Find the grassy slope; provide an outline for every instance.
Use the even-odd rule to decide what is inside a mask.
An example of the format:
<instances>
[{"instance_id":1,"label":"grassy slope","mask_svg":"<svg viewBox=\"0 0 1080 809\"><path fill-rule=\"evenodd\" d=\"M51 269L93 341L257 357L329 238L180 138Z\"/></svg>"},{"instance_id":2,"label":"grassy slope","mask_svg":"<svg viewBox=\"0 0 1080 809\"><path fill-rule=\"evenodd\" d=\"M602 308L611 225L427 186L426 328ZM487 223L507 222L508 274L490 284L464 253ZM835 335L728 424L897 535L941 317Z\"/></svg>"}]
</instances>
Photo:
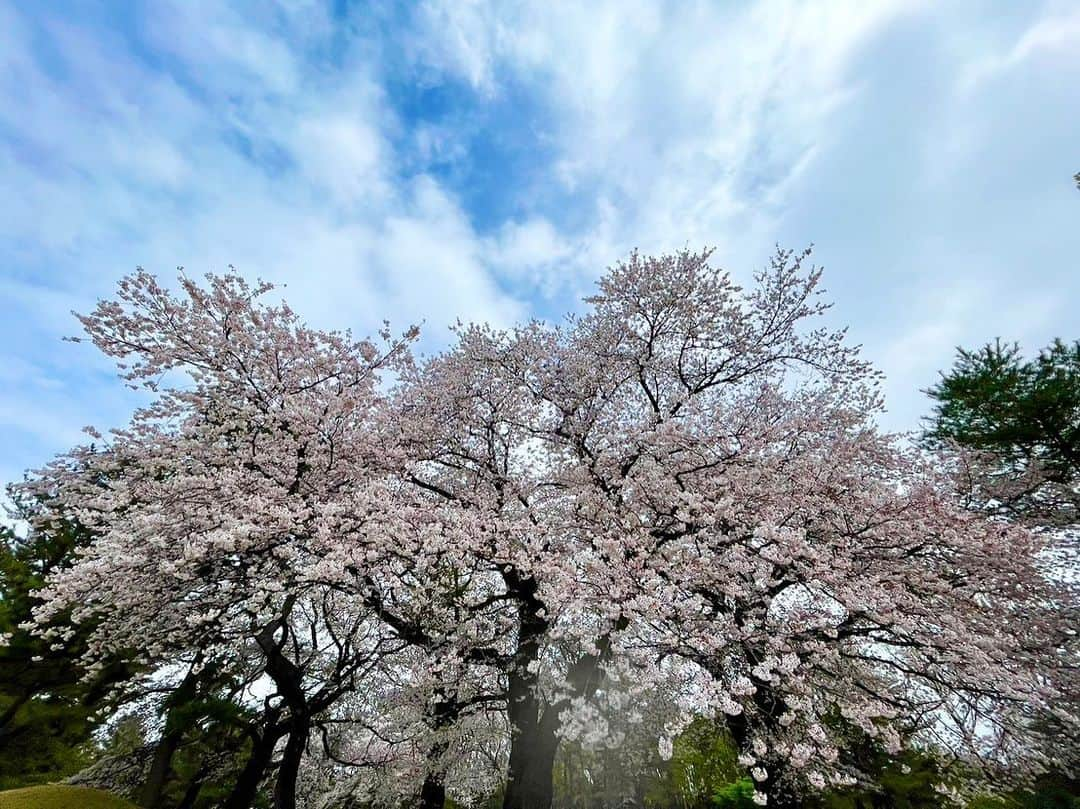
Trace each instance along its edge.
<instances>
[{"instance_id":1,"label":"grassy slope","mask_svg":"<svg viewBox=\"0 0 1080 809\"><path fill-rule=\"evenodd\" d=\"M133 804L104 792L87 788L61 785L47 785L0 792L0 809L134 809Z\"/></svg>"}]
</instances>

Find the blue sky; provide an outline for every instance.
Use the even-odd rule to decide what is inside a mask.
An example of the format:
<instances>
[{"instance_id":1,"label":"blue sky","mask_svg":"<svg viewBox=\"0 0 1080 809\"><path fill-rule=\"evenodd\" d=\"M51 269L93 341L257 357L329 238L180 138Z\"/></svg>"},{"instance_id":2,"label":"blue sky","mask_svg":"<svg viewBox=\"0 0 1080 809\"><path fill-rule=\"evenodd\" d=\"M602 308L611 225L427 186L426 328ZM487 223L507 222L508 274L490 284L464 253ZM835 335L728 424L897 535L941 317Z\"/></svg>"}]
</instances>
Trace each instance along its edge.
<instances>
[{"instance_id":1,"label":"blue sky","mask_svg":"<svg viewBox=\"0 0 1080 809\"><path fill-rule=\"evenodd\" d=\"M812 241L835 307L831 314L887 375L885 427L913 429L928 405L921 393L960 345L974 345L999 335L1034 349L1054 336L1080 338L1080 194L1070 177L1080 169L1080 7L1074 2L681 2L492 3L451 0L411 4L323 2L0 2L0 447L0 477L10 480L81 439L83 425L112 426L124 422L134 401L91 347L60 342L78 329L70 310L86 310L138 264L160 274L238 269L282 284L292 305L314 324L372 332L385 317L400 325L423 320L428 351L443 345L455 318L507 324L532 315L550 318L575 307L599 273L629 251L715 246L715 260L745 282L778 243L799 249Z\"/></svg>"}]
</instances>

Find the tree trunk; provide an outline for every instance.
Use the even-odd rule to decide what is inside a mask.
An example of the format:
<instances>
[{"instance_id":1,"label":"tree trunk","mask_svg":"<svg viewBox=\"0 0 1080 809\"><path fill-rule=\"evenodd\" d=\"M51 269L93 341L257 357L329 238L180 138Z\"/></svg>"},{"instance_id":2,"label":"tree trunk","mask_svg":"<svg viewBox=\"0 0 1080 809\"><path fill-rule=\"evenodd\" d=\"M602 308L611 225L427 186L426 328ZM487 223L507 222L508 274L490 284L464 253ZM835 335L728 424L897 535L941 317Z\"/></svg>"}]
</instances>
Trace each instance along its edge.
<instances>
[{"instance_id":1,"label":"tree trunk","mask_svg":"<svg viewBox=\"0 0 1080 809\"><path fill-rule=\"evenodd\" d=\"M419 809L443 809L446 798L445 780L446 770L441 759L450 747L444 740L437 740L428 751L429 768L422 785L419 800ZM436 732L446 727L457 715L456 705L448 701L442 700L436 704L433 714L433 727Z\"/></svg>"},{"instance_id":2,"label":"tree trunk","mask_svg":"<svg viewBox=\"0 0 1080 809\"><path fill-rule=\"evenodd\" d=\"M792 793L791 789L780 782L787 766L779 759L771 757L763 763L768 773L766 780L755 784L756 789L767 796L767 807L785 809L792 809L805 806L802 797ZM778 718L787 708L786 703L769 684L756 678L752 678L756 689L753 699L755 711L754 720L764 729L775 730ZM746 711L734 716L726 716L726 723L733 740L738 748L744 751L750 749L754 728Z\"/></svg>"},{"instance_id":3,"label":"tree trunk","mask_svg":"<svg viewBox=\"0 0 1080 809\"><path fill-rule=\"evenodd\" d=\"M446 798L445 780L447 769L443 758L449 749L449 743L439 735L456 722L460 714L460 706L457 701L456 689L439 686L436 690L429 711L427 722L435 734L435 740L429 748L427 754L428 770L421 788L419 799L419 809L443 809Z\"/></svg>"},{"instance_id":4,"label":"tree trunk","mask_svg":"<svg viewBox=\"0 0 1080 809\"><path fill-rule=\"evenodd\" d=\"M521 579L513 571L503 576L519 601L519 626L518 643L512 667L508 674L508 717L511 728L511 745L507 788L502 809L550 809L553 796L553 773L558 744L559 713L570 704L566 697L551 705L539 697L535 670L540 654L542 642L549 627L543 602L537 599L535 579ZM626 628L626 618L620 617L607 632L596 639L597 653L580 656L567 670L567 681L574 696L589 696L596 690L598 668L610 651L612 631Z\"/></svg>"},{"instance_id":5,"label":"tree trunk","mask_svg":"<svg viewBox=\"0 0 1080 809\"><path fill-rule=\"evenodd\" d=\"M251 809L258 795L258 788L270 765L277 742L286 730L280 726L268 726L261 736L256 740L250 755L225 804L223 809Z\"/></svg>"},{"instance_id":6,"label":"tree trunk","mask_svg":"<svg viewBox=\"0 0 1080 809\"><path fill-rule=\"evenodd\" d=\"M160 806L163 790L171 771L172 765L172 760L181 740L181 733L166 731L156 746L150 770L145 783L140 793L138 805L147 809L156 809Z\"/></svg>"},{"instance_id":7,"label":"tree trunk","mask_svg":"<svg viewBox=\"0 0 1080 809\"><path fill-rule=\"evenodd\" d=\"M541 639L548 625L530 605L522 605L518 648L513 667L508 677L508 716L512 733L507 786L503 802L503 809L550 809L553 795L553 776L554 760L558 745L556 712L538 697L536 673L532 670L539 656Z\"/></svg>"},{"instance_id":8,"label":"tree trunk","mask_svg":"<svg viewBox=\"0 0 1080 809\"><path fill-rule=\"evenodd\" d=\"M207 771L204 764L197 772L189 783L181 800L176 809L192 809L205 782Z\"/></svg>"},{"instance_id":9,"label":"tree trunk","mask_svg":"<svg viewBox=\"0 0 1080 809\"><path fill-rule=\"evenodd\" d=\"M256 637L257 642L266 655L266 672L274 682L288 709L290 717L286 726L288 738L282 760L279 766L274 792L274 809L294 809L296 802L296 791L299 767L306 747L313 714L303 687L303 671L281 651L288 641L290 629L287 619L295 600L290 596L283 607L281 616L264 627ZM282 635L278 641L274 637L279 629Z\"/></svg>"},{"instance_id":10,"label":"tree trunk","mask_svg":"<svg viewBox=\"0 0 1080 809\"><path fill-rule=\"evenodd\" d=\"M274 792L274 809L296 809L296 794L299 769L307 742L311 723L305 716L293 716L289 734L282 760L279 766Z\"/></svg>"},{"instance_id":11,"label":"tree trunk","mask_svg":"<svg viewBox=\"0 0 1080 809\"><path fill-rule=\"evenodd\" d=\"M419 809L443 809L445 805L446 793L443 773L429 773L425 778L421 790L418 803Z\"/></svg>"},{"instance_id":12,"label":"tree trunk","mask_svg":"<svg viewBox=\"0 0 1080 809\"><path fill-rule=\"evenodd\" d=\"M508 587L518 595L519 634L512 667L508 674L508 717L511 730L511 743L506 791L504 795L503 809L550 809L553 795L553 776L554 760L558 745L556 712L538 697L536 667L540 654L542 641L549 625L542 615L544 605L536 597L536 583L533 579L519 577L515 570L504 574ZM544 706L550 709L542 713Z\"/></svg>"},{"instance_id":13,"label":"tree trunk","mask_svg":"<svg viewBox=\"0 0 1080 809\"><path fill-rule=\"evenodd\" d=\"M173 757L192 720L189 716L185 718L187 709L196 695L199 681L199 676L193 667L167 701L167 711L161 738L156 746L150 770L140 794L138 805L147 809L157 809L161 803L163 790L171 773Z\"/></svg>"},{"instance_id":14,"label":"tree trunk","mask_svg":"<svg viewBox=\"0 0 1080 809\"><path fill-rule=\"evenodd\" d=\"M533 696L515 698L515 689L512 677L510 693L511 697L510 718L512 733L507 789L504 796L503 809L550 809L553 795L553 783L552 779L555 756L558 748L557 723L549 710L543 717L539 716L541 705Z\"/></svg>"}]
</instances>

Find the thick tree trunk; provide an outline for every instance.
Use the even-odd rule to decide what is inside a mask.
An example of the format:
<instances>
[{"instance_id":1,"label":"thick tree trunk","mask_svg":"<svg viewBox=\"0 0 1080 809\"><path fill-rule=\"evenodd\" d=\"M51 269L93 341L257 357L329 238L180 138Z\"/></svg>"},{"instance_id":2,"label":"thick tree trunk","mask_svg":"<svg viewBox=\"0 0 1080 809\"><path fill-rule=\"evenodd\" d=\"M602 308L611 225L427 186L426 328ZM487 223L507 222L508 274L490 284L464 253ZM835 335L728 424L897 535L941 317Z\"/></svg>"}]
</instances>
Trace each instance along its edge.
<instances>
[{"instance_id":1,"label":"thick tree trunk","mask_svg":"<svg viewBox=\"0 0 1080 809\"><path fill-rule=\"evenodd\" d=\"M449 747L445 741L437 740L428 751L429 768L422 785L419 798L419 809L443 809L446 798L445 780L446 769L442 759ZM433 728L437 732L448 726L457 716L456 706L451 701L439 700L433 711Z\"/></svg>"},{"instance_id":2,"label":"thick tree trunk","mask_svg":"<svg viewBox=\"0 0 1080 809\"><path fill-rule=\"evenodd\" d=\"M512 677L510 684L510 705L509 714L512 734L507 787L502 809L550 809L553 795L553 767L558 746L557 725L550 708L541 716L542 706L530 684L519 682L524 678Z\"/></svg>"},{"instance_id":3,"label":"thick tree trunk","mask_svg":"<svg viewBox=\"0 0 1080 809\"><path fill-rule=\"evenodd\" d=\"M523 597L519 613L519 629L518 646L513 666L508 679L508 716L512 733L507 785L502 809L550 809L553 795L552 775L558 745L556 716L553 708L544 705L538 695L535 664L539 657L541 640L547 628L547 621L538 615L542 605L534 600L535 585L530 581L518 584Z\"/></svg>"},{"instance_id":4,"label":"thick tree trunk","mask_svg":"<svg viewBox=\"0 0 1080 809\"><path fill-rule=\"evenodd\" d=\"M521 579L512 571L503 574L508 586L516 594L519 604L519 636L512 668L508 675L508 717L512 733L507 786L502 809L550 809L553 796L553 769L558 746L559 713L570 703L564 699L551 705L539 697L535 670L541 651L541 645L549 627L543 602L536 598L536 582L532 579ZM596 639L597 653L581 656L567 670L567 681L573 693L579 696L590 696L596 689L598 667L610 651L611 637L610 631ZM625 629L625 619L620 618L611 627L611 631Z\"/></svg>"},{"instance_id":5,"label":"thick tree trunk","mask_svg":"<svg viewBox=\"0 0 1080 809\"><path fill-rule=\"evenodd\" d=\"M274 809L296 809L296 794L299 769L307 742L310 729L310 722L305 716L293 717L287 742L278 771L274 794Z\"/></svg>"},{"instance_id":6,"label":"thick tree trunk","mask_svg":"<svg viewBox=\"0 0 1080 809\"><path fill-rule=\"evenodd\" d=\"M278 741L286 730L279 726L269 726L256 741L250 755L225 804L223 809L251 809L258 795L258 789L272 761L274 750Z\"/></svg>"},{"instance_id":7,"label":"thick tree trunk","mask_svg":"<svg viewBox=\"0 0 1080 809\"><path fill-rule=\"evenodd\" d=\"M282 760L279 766L274 792L274 809L294 809L299 769L310 731L313 711L303 687L303 671L281 651L287 642L290 632L287 620L295 599L289 597L282 609L282 616L269 624L255 637L266 656L266 672L274 682L288 709L290 715L286 730L288 738ZM280 629L281 639L274 639Z\"/></svg>"},{"instance_id":8,"label":"thick tree trunk","mask_svg":"<svg viewBox=\"0 0 1080 809\"><path fill-rule=\"evenodd\" d=\"M443 773L429 773L424 780L419 797L418 809L444 809L446 797L446 792Z\"/></svg>"},{"instance_id":9,"label":"thick tree trunk","mask_svg":"<svg viewBox=\"0 0 1080 809\"><path fill-rule=\"evenodd\" d=\"M802 797L792 793L790 787L780 783L785 771L785 765L778 759L773 758L764 762L768 775L766 780L756 783L756 789L767 796L767 806L782 809L793 809L804 806ZM769 684L756 678L752 678L756 689L753 699L755 711L755 721L764 729L775 730L778 718L787 709L787 705ZM745 711L735 716L726 716L726 724L735 744L742 750L750 749L754 727Z\"/></svg>"}]
</instances>

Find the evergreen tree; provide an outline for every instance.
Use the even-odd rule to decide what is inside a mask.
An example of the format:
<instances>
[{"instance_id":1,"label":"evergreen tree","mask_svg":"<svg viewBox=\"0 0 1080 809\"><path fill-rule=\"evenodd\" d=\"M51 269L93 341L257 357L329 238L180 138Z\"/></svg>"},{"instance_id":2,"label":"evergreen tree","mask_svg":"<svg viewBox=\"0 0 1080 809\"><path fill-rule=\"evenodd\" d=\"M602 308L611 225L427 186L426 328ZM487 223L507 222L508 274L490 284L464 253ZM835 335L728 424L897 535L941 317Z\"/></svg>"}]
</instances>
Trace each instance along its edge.
<instances>
[{"instance_id":1,"label":"evergreen tree","mask_svg":"<svg viewBox=\"0 0 1080 809\"><path fill-rule=\"evenodd\" d=\"M90 542L89 533L73 521L34 519L28 535L20 536L9 527L0 527L0 635L5 641L0 647L0 788L45 782L69 775L93 759L92 731L107 717L108 709L104 699L110 685L125 676L125 666L119 662L105 666L92 682L83 682L84 671L78 664L89 628L66 625L62 620L55 622L58 630L70 632L61 649L52 648L54 642L22 628L38 602L35 594L49 574L73 562L76 550ZM20 515L24 517L41 517L24 504Z\"/></svg>"},{"instance_id":2,"label":"evergreen tree","mask_svg":"<svg viewBox=\"0 0 1080 809\"><path fill-rule=\"evenodd\" d=\"M974 505L999 512L1033 527L1075 528L1080 512L1080 341L1069 344L1057 339L1032 360L1025 360L1018 345L997 341L972 352L960 348L954 368L942 374L941 380L926 392L936 401L924 435L930 446L953 444L968 451L962 479Z\"/></svg>"},{"instance_id":3,"label":"evergreen tree","mask_svg":"<svg viewBox=\"0 0 1080 809\"><path fill-rule=\"evenodd\" d=\"M957 449L959 481L972 506L1052 534L1055 540L1044 557L1049 574L1069 581L1076 593L1080 555L1077 541L1080 525L1080 340L1069 344L1057 338L1033 359L1025 359L1018 344L1005 344L999 339L974 351L960 349L955 364L928 393L936 402L923 436L928 447ZM1071 807L1080 803L1080 785L1075 777L1080 771L1080 739L1075 728L1062 727L1047 735L1058 739L1053 756L1058 768L1041 777L1030 790L988 800L987 806L1034 807ZM1076 695L1076 683L1063 690Z\"/></svg>"}]
</instances>

